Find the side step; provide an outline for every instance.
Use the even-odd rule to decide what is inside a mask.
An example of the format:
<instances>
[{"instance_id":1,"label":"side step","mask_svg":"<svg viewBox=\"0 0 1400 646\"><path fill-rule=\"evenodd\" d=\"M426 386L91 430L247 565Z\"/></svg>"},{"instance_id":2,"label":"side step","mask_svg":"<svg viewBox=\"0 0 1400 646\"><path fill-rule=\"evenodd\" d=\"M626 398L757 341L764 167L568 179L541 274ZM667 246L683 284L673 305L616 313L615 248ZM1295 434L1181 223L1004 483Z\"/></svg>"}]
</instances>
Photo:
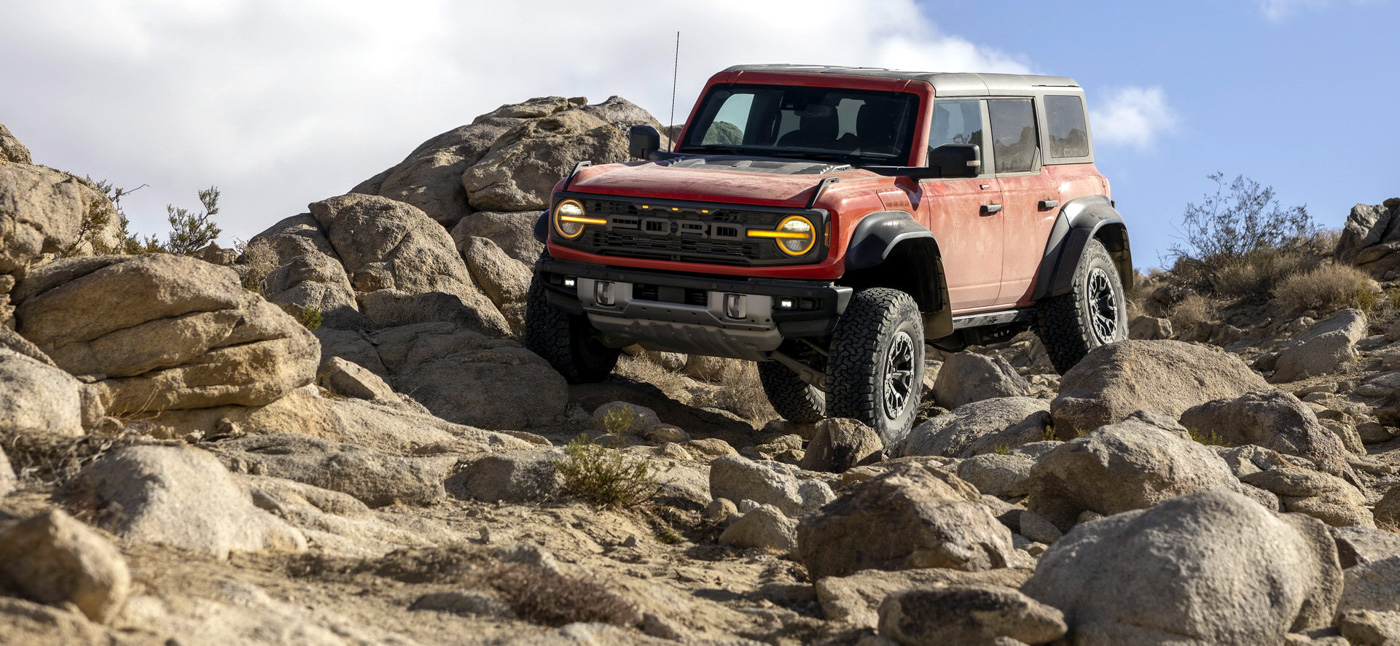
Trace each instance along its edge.
<instances>
[{"instance_id":1,"label":"side step","mask_svg":"<svg viewBox=\"0 0 1400 646\"><path fill-rule=\"evenodd\" d=\"M952 322L955 330L1030 321L1034 316L1034 309L1025 309L960 316L953 317Z\"/></svg>"}]
</instances>

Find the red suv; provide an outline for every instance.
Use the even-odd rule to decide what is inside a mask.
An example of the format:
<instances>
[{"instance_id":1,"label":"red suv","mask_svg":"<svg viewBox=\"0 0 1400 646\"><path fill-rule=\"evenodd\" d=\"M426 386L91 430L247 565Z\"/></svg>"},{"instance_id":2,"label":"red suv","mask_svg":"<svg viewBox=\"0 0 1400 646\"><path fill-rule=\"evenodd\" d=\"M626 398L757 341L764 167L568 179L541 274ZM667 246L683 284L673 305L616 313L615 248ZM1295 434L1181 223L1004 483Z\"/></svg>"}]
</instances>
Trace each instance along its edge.
<instances>
[{"instance_id":1,"label":"red suv","mask_svg":"<svg viewBox=\"0 0 1400 646\"><path fill-rule=\"evenodd\" d=\"M856 418L874 427L891 446L911 428L922 390L925 342L947 351L997 341L1034 326L1057 369L1068 370L1092 348L1127 337L1124 286L1133 280L1127 231L1094 160L1082 89L1072 79L1046 76L906 72L865 68L767 65L733 67L711 77L671 151L660 151L660 135L647 125L629 131L630 154L645 161L593 166L584 161L555 187L550 210L542 215L534 234L548 243L531 288L524 342L573 382L597 381L609 375L623 346L757 360L764 389L777 412L790 421L811 422L826 416Z\"/></svg>"}]
</instances>

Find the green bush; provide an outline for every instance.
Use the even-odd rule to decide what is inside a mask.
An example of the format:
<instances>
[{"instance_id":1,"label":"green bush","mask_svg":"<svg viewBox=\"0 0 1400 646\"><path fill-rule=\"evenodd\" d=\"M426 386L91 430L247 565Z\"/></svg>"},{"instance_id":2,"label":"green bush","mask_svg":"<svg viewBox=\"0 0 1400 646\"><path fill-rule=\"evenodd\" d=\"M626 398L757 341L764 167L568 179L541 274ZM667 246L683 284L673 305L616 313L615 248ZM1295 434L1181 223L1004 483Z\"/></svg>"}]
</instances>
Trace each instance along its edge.
<instances>
[{"instance_id":1,"label":"green bush","mask_svg":"<svg viewBox=\"0 0 1400 646\"><path fill-rule=\"evenodd\" d=\"M1319 239L1317 229L1304 206L1281 207L1272 188L1240 175L1227 185L1222 172L1207 176L1217 185L1214 193L1205 195L1200 203L1188 203L1182 218L1183 244L1174 245L1167 256L1173 261L1172 270L1178 280L1198 290L1214 295L1225 295L1229 292L1246 292L1259 284L1276 282L1299 268L1300 260L1289 256L1316 254L1311 243Z\"/></svg>"},{"instance_id":2,"label":"green bush","mask_svg":"<svg viewBox=\"0 0 1400 646\"><path fill-rule=\"evenodd\" d=\"M635 419L635 412L622 406L609 412L603 419L607 434L603 439L612 444L612 449L581 436L565 445L565 455L556 464L565 491L576 497L604 507L615 508L639 504L650 500L656 493L658 487L655 470L650 461L644 458L629 458L620 449L624 444L623 435Z\"/></svg>"}]
</instances>

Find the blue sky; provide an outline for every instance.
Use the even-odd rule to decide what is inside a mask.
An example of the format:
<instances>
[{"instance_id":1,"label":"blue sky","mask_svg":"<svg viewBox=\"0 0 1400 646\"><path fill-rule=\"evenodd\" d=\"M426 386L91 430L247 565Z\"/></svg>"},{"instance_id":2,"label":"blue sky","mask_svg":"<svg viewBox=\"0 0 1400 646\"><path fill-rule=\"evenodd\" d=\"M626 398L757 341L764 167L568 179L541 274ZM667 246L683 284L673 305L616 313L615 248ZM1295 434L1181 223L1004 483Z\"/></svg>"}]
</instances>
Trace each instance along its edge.
<instances>
[{"instance_id":1,"label":"blue sky","mask_svg":"<svg viewBox=\"0 0 1400 646\"><path fill-rule=\"evenodd\" d=\"M674 32L682 30L677 119L683 118L708 76L732 64L784 62L888 67L928 71L1038 72L1076 77L1089 93L1098 160L1132 229L1136 265L1155 266L1186 203L1212 188L1208 173L1244 174L1276 188L1284 205L1305 204L1322 225L1340 226L1352 204L1400 196L1400 0L1262 0L1071 2L940 0L727 0L652 2L637 0L398 0L389 6L379 0L0 0L0 120L32 149L36 162L142 189L124 202L136 231L163 232L167 202L193 207L198 189L220 185L224 242L245 238L398 162L421 142L501 105L545 95L629 98L664 121L670 106Z\"/></svg>"},{"instance_id":2,"label":"blue sky","mask_svg":"<svg viewBox=\"0 0 1400 646\"><path fill-rule=\"evenodd\" d=\"M1354 203L1376 204L1400 194L1400 9L1395 2L1300 1L1263 3L1250 1L1053 3L1000 0L989 13L988 3L969 0L924 0L920 8L944 30L1001 49L1039 72L1072 76L1086 88L1091 106L1123 84L1161 88L1176 124L1157 135L1152 146L1098 145L1097 161L1130 225L1137 266L1156 265L1158 252L1172 245L1183 206L1215 187L1205 176L1218 170L1232 177L1239 173L1274 187L1283 205L1306 204L1314 219L1324 226L1340 227Z\"/></svg>"}]
</instances>

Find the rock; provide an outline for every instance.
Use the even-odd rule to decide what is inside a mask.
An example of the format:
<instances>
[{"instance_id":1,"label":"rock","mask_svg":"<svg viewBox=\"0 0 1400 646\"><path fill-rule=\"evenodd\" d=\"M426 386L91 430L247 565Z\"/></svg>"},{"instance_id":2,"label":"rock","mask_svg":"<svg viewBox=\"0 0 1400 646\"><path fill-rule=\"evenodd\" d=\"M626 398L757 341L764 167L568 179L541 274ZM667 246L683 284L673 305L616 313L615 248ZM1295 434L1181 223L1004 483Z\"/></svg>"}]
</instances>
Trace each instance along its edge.
<instances>
[{"instance_id":1,"label":"rock","mask_svg":"<svg viewBox=\"0 0 1400 646\"><path fill-rule=\"evenodd\" d=\"M941 415L916 426L896 448L895 453L900 456L926 456L969 457L980 454L996 452L997 448L1007 449L1044 439L1044 430L1049 420L1048 405L1044 400L1026 397L1011 397L977 401Z\"/></svg>"},{"instance_id":2,"label":"rock","mask_svg":"<svg viewBox=\"0 0 1400 646\"><path fill-rule=\"evenodd\" d=\"M35 345L8 327L0 324L0 350L8 350L27 357L48 366L57 367L52 360Z\"/></svg>"},{"instance_id":3,"label":"rock","mask_svg":"<svg viewBox=\"0 0 1400 646\"><path fill-rule=\"evenodd\" d=\"M815 580L815 590L826 620L843 622L862 627L875 628L878 624L878 606L888 596L901 590L935 588L950 585L972 585L1011 588L1019 588L1032 574L1031 570L1019 568L1003 568L971 572L949 569L936 568L893 571L875 570L863 570L847 576L831 576Z\"/></svg>"},{"instance_id":4,"label":"rock","mask_svg":"<svg viewBox=\"0 0 1400 646\"><path fill-rule=\"evenodd\" d=\"M594 410L592 417L593 431L601 433L615 433L621 435L642 435L661 423L656 412L646 407L615 400L603 405Z\"/></svg>"},{"instance_id":5,"label":"rock","mask_svg":"<svg viewBox=\"0 0 1400 646\"><path fill-rule=\"evenodd\" d=\"M327 357L317 372L317 384L334 394L370 401L397 402L398 396L387 383L377 375L362 366L338 357Z\"/></svg>"},{"instance_id":6,"label":"rock","mask_svg":"<svg viewBox=\"0 0 1400 646\"><path fill-rule=\"evenodd\" d=\"M647 441L658 444L674 443L679 444L685 443L691 440L690 436L683 430L673 425L667 424L659 424L650 428L643 432L643 436Z\"/></svg>"},{"instance_id":7,"label":"rock","mask_svg":"<svg viewBox=\"0 0 1400 646\"><path fill-rule=\"evenodd\" d=\"M477 592L447 591L426 594L420 597L410 606L408 610L445 612L461 616L511 619L517 617L509 606L497 597Z\"/></svg>"},{"instance_id":8,"label":"rock","mask_svg":"<svg viewBox=\"0 0 1400 646\"><path fill-rule=\"evenodd\" d=\"M17 164L33 164L30 152L4 125L0 123L0 161L5 161Z\"/></svg>"},{"instance_id":9,"label":"rock","mask_svg":"<svg viewBox=\"0 0 1400 646\"><path fill-rule=\"evenodd\" d=\"M243 256L244 262L255 271L266 271L262 283L262 295L274 304L320 309L325 327L367 327L367 321L361 314L350 279L319 222L309 214L301 214L283 219L250 240Z\"/></svg>"},{"instance_id":10,"label":"rock","mask_svg":"<svg viewBox=\"0 0 1400 646\"><path fill-rule=\"evenodd\" d=\"M734 502L723 498L714 498L706 507L702 513L702 517L708 520L715 521L722 521L738 514L738 509Z\"/></svg>"},{"instance_id":11,"label":"rock","mask_svg":"<svg viewBox=\"0 0 1400 646\"><path fill-rule=\"evenodd\" d=\"M106 414L120 415L232 405L257 406L268 404L313 381L321 354L315 337L283 310L241 287L235 271L179 255L150 254L57 260L31 269L16 288L18 332L33 342L66 371L86 381L95 382Z\"/></svg>"},{"instance_id":12,"label":"rock","mask_svg":"<svg viewBox=\"0 0 1400 646\"><path fill-rule=\"evenodd\" d=\"M466 240L473 237L489 239L502 249L510 257L532 266L544 251L544 245L533 237L533 229L536 222L541 215L541 211L524 211L522 212L479 212L462 219L452 230L452 236L459 249Z\"/></svg>"},{"instance_id":13,"label":"rock","mask_svg":"<svg viewBox=\"0 0 1400 646\"><path fill-rule=\"evenodd\" d=\"M1162 414L1175 419L1188 408L1213 400L1238 397L1248 392L1267 388L1265 381L1235 356L1215 347L1172 341L1138 341L1130 340L1096 348L1062 377L1060 393L1049 405L1058 438L1069 440L1084 432L1125 419L1131 413L1141 410Z\"/></svg>"},{"instance_id":14,"label":"rock","mask_svg":"<svg viewBox=\"0 0 1400 646\"><path fill-rule=\"evenodd\" d=\"M1308 469L1296 467L1282 467L1244 476L1241 480L1246 483L1278 495L1286 511L1313 516L1332 526L1344 526L1357 525L1367 527L1375 527L1371 514L1366 508L1365 497L1352 485L1340 478Z\"/></svg>"},{"instance_id":15,"label":"rock","mask_svg":"<svg viewBox=\"0 0 1400 646\"><path fill-rule=\"evenodd\" d=\"M1066 634L1067 628L1063 613L1011 589L992 586L964 585L950 585L931 589L914 589L893 593L882 602L879 608L879 635L909 646L933 646L947 644L992 644L1001 639L1012 639L1019 643L1040 644L1058 639Z\"/></svg>"},{"instance_id":16,"label":"rock","mask_svg":"<svg viewBox=\"0 0 1400 646\"><path fill-rule=\"evenodd\" d=\"M972 486L951 475L910 464L892 469L887 473L857 485L816 514L802 520L798 527L798 555L813 579L846 575L865 569L895 570L934 567L973 571L1008 567L1017 563L1010 532L980 503L981 497ZM870 528L885 528L873 533Z\"/></svg>"},{"instance_id":17,"label":"rock","mask_svg":"<svg viewBox=\"0 0 1400 646\"><path fill-rule=\"evenodd\" d=\"M415 296L436 292L458 298L469 313L467 324L477 331L490 335L501 336L508 334L510 329L501 313L476 284L447 232L415 207L389 199L356 194L349 194L310 204L310 211L325 231L356 292L369 293L384 290ZM361 295L360 307L372 320L381 321L402 318L393 312L374 311L372 307L391 308L396 301L367 300Z\"/></svg>"},{"instance_id":18,"label":"rock","mask_svg":"<svg viewBox=\"0 0 1400 646\"><path fill-rule=\"evenodd\" d=\"M1363 444L1377 444L1387 442L1396 437L1391 428L1375 422L1364 422L1356 426L1356 432Z\"/></svg>"},{"instance_id":19,"label":"rock","mask_svg":"<svg viewBox=\"0 0 1400 646\"><path fill-rule=\"evenodd\" d=\"M883 444L877 432L857 420L845 418L822 419L817 425L816 433L807 447L800 466L803 470L833 472L838 473L858 465L876 461L882 456Z\"/></svg>"},{"instance_id":20,"label":"rock","mask_svg":"<svg viewBox=\"0 0 1400 646\"><path fill-rule=\"evenodd\" d=\"M92 252L92 245L83 238L83 223L99 221L115 225L116 211L106 196L89 182L47 167L30 165L26 163L0 163L0 274L18 273L44 254L68 253L80 250ZM8 144L0 143L5 148L4 155L17 154ZM8 133L0 134L0 140L5 140Z\"/></svg>"},{"instance_id":21,"label":"rock","mask_svg":"<svg viewBox=\"0 0 1400 646\"><path fill-rule=\"evenodd\" d=\"M1365 314L1356 309L1344 309L1312 326L1303 334L1295 338L1279 350L1270 381L1274 383L1292 382L1337 371L1342 365L1356 356L1355 344L1367 335L1368 321Z\"/></svg>"},{"instance_id":22,"label":"rock","mask_svg":"<svg viewBox=\"0 0 1400 646\"><path fill-rule=\"evenodd\" d=\"M80 612L42 605L20 599L0 596L0 635L4 635L8 643L19 644L26 646L105 646L115 643L121 643L118 636L101 625L89 621Z\"/></svg>"},{"instance_id":23,"label":"rock","mask_svg":"<svg viewBox=\"0 0 1400 646\"><path fill-rule=\"evenodd\" d=\"M1169 319L1146 316L1139 316L1132 319L1129 325L1129 338L1137 340L1156 340L1169 339L1173 334L1173 327Z\"/></svg>"},{"instance_id":24,"label":"rock","mask_svg":"<svg viewBox=\"0 0 1400 646\"><path fill-rule=\"evenodd\" d=\"M71 603L90 619L102 624L110 620L121 607L129 591L131 579L125 560L116 546L95 531L58 509L51 509L0 533L0 581L36 601L49 604Z\"/></svg>"},{"instance_id":25,"label":"rock","mask_svg":"<svg viewBox=\"0 0 1400 646\"><path fill-rule=\"evenodd\" d=\"M1018 516L1018 533L1028 539L1048 545L1060 540L1063 534L1056 526L1043 516L1031 511L1025 511Z\"/></svg>"},{"instance_id":26,"label":"rock","mask_svg":"<svg viewBox=\"0 0 1400 646\"><path fill-rule=\"evenodd\" d=\"M1345 571L1345 583L1338 608L1339 612L1362 610L1382 612L1400 612L1400 594L1396 594L1400 587L1400 556L1392 556L1380 560L1359 564Z\"/></svg>"},{"instance_id":27,"label":"rock","mask_svg":"<svg viewBox=\"0 0 1400 646\"><path fill-rule=\"evenodd\" d=\"M1030 395L1030 386L1005 359L998 356L992 357L970 352L961 352L950 355L939 370L933 389L933 397L938 404L952 410L971 402L995 398L1014 397L1024 397Z\"/></svg>"},{"instance_id":28,"label":"rock","mask_svg":"<svg viewBox=\"0 0 1400 646\"><path fill-rule=\"evenodd\" d=\"M1373 510L1375 523L1379 527L1391 532L1400 533L1400 486L1391 486L1375 505Z\"/></svg>"},{"instance_id":29,"label":"rock","mask_svg":"<svg viewBox=\"0 0 1400 646\"><path fill-rule=\"evenodd\" d=\"M514 331L523 331L526 296L533 276L533 267L511 257L490 239L472 237L460 242L458 248L467 265L472 277L511 324Z\"/></svg>"},{"instance_id":30,"label":"rock","mask_svg":"<svg viewBox=\"0 0 1400 646\"><path fill-rule=\"evenodd\" d=\"M1295 515L1277 516L1242 495L1220 490L1195 493L1170 500L1150 509L1122 513L1076 527L1042 554L1034 576L1021 588L1025 595L1063 611L1075 644L1199 643L1220 645L1282 643L1287 633L1329 626L1339 597L1341 576L1334 545L1319 522Z\"/></svg>"},{"instance_id":31,"label":"rock","mask_svg":"<svg viewBox=\"0 0 1400 646\"><path fill-rule=\"evenodd\" d=\"M0 349L0 412L0 435L20 433L70 436L74 437L83 435L83 396L80 382L64 371L10 350Z\"/></svg>"},{"instance_id":32,"label":"rock","mask_svg":"<svg viewBox=\"0 0 1400 646\"><path fill-rule=\"evenodd\" d=\"M0 448L0 498L2 498L15 490L18 486L18 481L14 470L7 456L2 448Z\"/></svg>"},{"instance_id":33,"label":"rock","mask_svg":"<svg viewBox=\"0 0 1400 646\"><path fill-rule=\"evenodd\" d=\"M683 445L688 451L707 458L716 458L728 456L737 456L736 450L729 444L723 440L716 438L702 438L690 440Z\"/></svg>"},{"instance_id":34,"label":"rock","mask_svg":"<svg viewBox=\"0 0 1400 646\"><path fill-rule=\"evenodd\" d=\"M1351 645L1372 646L1389 646L1400 642L1400 612L1383 612L1363 610L1349 610L1340 613L1336 624L1343 638Z\"/></svg>"},{"instance_id":35,"label":"rock","mask_svg":"<svg viewBox=\"0 0 1400 646\"><path fill-rule=\"evenodd\" d=\"M488 455L464 462L459 466L458 473L448 485L460 482L460 490L467 497L488 502L524 503L547 501L558 495L561 489L561 479L557 470L557 463L563 454L555 450L505 452Z\"/></svg>"},{"instance_id":36,"label":"rock","mask_svg":"<svg viewBox=\"0 0 1400 646\"><path fill-rule=\"evenodd\" d=\"M787 515L795 517L809 513L835 499L835 495L827 484L818 480L798 480L793 473L794 468L775 462L756 462L737 455L718 457L711 464L709 480L711 497L738 501L751 500L760 504L772 505Z\"/></svg>"},{"instance_id":37,"label":"rock","mask_svg":"<svg viewBox=\"0 0 1400 646\"><path fill-rule=\"evenodd\" d=\"M392 511L375 511L350 495L279 478L248 475L235 475L251 492L254 504L284 520L301 532L320 554L339 557L364 559L381 557L396 549L428 547L459 542L462 535L409 515Z\"/></svg>"},{"instance_id":38,"label":"rock","mask_svg":"<svg viewBox=\"0 0 1400 646\"><path fill-rule=\"evenodd\" d=\"M1212 401L1190 408L1182 413L1180 422L1203 436L1217 436L1231 446L1256 445L1288 455L1298 456L1315 462L1325 471L1334 475L1351 473L1348 464L1349 452L1338 437L1324 427L1312 409L1292 395L1278 390L1250 392L1238 398Z\"/></svg>"},{"instance_id":39,"label":"rock","mask_svg":"<svg viewBox=\"0 0 1400 646\"><path fill-rule=\"evenodd\" d=\"M372 507L380 507L398 503L428 505L441 501L445 495L443 483L456 459L442 456L408 458L380 453L356 445L332 442L302 435L271 433L253 435L217 442L208 447L232 470L279 477L350 495Z\"/></svg>"},{"instance_id":40,"label":"rock","mask_svg":"<svg viewBox=\"0 0 1400 646\"><path fill-rule=\"evenodd\" d=\"M627 138L622 129L584 110L565 109L540 118L525 121L504 133L481 159L462 173L461 181L468 194L471 208L489 211L521 211L547 208L551 189L560 178L567 176L579 161L589 161L599 164L628 161Z\"/></svg>"},{"instance_id":41,"label":"rock","mask_svg":"<svg viewBox=\"0 0 1400 646\"><path fill-rule=\"evenodd\" d=\"M552 426L562 420L568 400L568 386L562 377L537 355L511 340L492 338L451 323L437 322L403 326L381 331L375 335L378 353L396 391L409 394L437 416L449 421L476 427L500 430L521 430L533 427Z\"/></svg>"},{"instance_id":42,"label":"rock","mask_svg":"<svg viewBox=\"0 0 1400 646\"><path fill-rule=\"evenodd\" d=\"M1238 479L1247 475L1269 469L1294 466L1294 463L1280 453L1254 445L1246 445L1232 448L1222 447L1216 448L1218 454L1223 458L1230 467L1232 472Z\"/></svg>"},{"instance_id":43,"label":"rock","mask_svg":"<svg viewBox=\"0 0 1400 646\"><path fill-rule=\"evenodd\" d=\"M1210 449L1139 420L1128 420L1100 428L1063 444L1040 458L1030 470L1028 509L1046 517L1062 531L1068 531L1085 510L1107 515L1151 507L1169 499L1186 494L1217 489L1242 493L1242 487L1223 459Z\"/></svg>"},{"instance_id":44,"label":"rock","mask_svg":"<svg viewBox=\"0 0 1400 646\"><path fill-rule=\"evenodd\" d=\"M1393 556L1400 556L1400 535L1383 530L1356 526L1347 526L1343 527L1330 527L1329 531L1336 542L1341 566L1344 570L1357 565L1380 560Z\"/></svg>"},{"instance_id":45,"label":"rock","mask_svg":"<svg viewBox=\"0 0 1400 646\"><path fill-rule=\"evenodd\" d=\"M78 504L93 506L99 510L99 525L126 540L166 545L225 560L231 552L304 552L307 547L305 538L283 521L253 506L248 492L237 485L216 457L205 451L187 447L133 446L110 452L82 470L77 479Z\"/></svg>"},{"instance_id":46,"label":"rock","mask_svg":"<svg viewBox=\"0 0 1400 646\"><path fill-rule=\"evenodd\" d=\"M729 523L717 540L721 544L744 548L763 548L788 553L796 549L796 533L797 521L790 519L774 505L761 505Z\"/></svg>"},{"instance_id":47,"label":"rock","mask_svg":"<svg viewBox=\"0 0 1400 646\"><path fill-rule=\"evenodd\" d=\"M956 473L959 477L975 486L983 494L1001 497L1017 497L1026 495L1028 491L1029 476L1034 463L1032 458L1019 454L991 454L978 455L963 461L957 465Z\"/></svg>"},{"instance_id":48,"label":"rock","mask_svg":"<svg viewBox=\"0 0 1400 646\"><path fill-rule=\"evenodd\" d=\"M1392 205L1371 205L1357 204L1351 209L1334 253L1335 257L1340 261L1356 265L1378 276L1399 266L1400 260L1392 255L1396 249L1397 236L1394 225L1397 208Z\"/></svg>"}]
</instances>

